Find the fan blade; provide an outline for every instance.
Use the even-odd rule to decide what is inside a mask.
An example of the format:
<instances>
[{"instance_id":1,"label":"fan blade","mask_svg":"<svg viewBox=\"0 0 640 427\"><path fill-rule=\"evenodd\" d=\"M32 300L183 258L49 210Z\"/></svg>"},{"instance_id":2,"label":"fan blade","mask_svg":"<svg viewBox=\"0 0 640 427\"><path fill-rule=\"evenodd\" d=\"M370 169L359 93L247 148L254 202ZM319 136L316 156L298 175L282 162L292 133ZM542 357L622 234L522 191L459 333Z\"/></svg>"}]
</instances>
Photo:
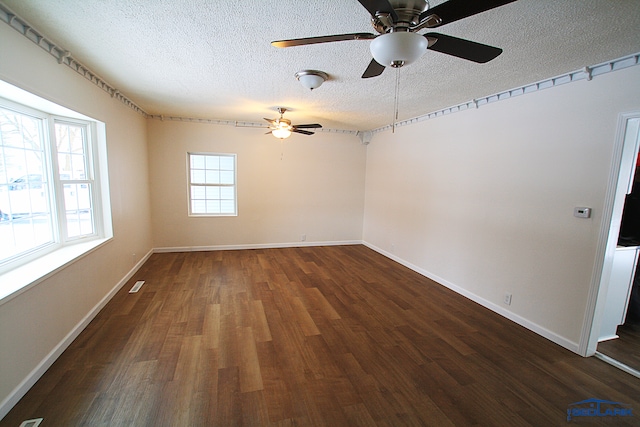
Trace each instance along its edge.
<instances>
[{"instance_id":1,"label":"fan blade","mask_svg":"<svg viewBox=\"0 0 640 427\"><path fill-rule=\"evenodd\" d=\"M302 130L296 129L295 126L292 130L292 132L294 132L306 135L312 135L315 133L313 132Z\"/></svg>"},{"instance_id":2,"label":"fan blade","mask_svg":"<svg viewBox=\"0 0 640 427\"><path fill-rule=\"evenodd\" d=\"M303 124L299 125L295 125L294 128L294 129L307 128L322 128L322 125L318 124Z\"/></svg>"},{"instance_id":3,"label":"fan blade","mask_svg":"<svg viewBox=\"0 0 640 427\"><path fill-rule=\"evenodd\" d=\"M271 42L272 45L276 47L281 48L296 46L339 41L354 40L369 40L378 36L370 33L351 33L349 34L344 34L324 36L312 37L295 39L275 41Z\"/></svg>"},{"instance_id":4,"label":"fan blade","mask_svg":"<svg viewBox=\"0 0 640 427\"><path fill-rule=\"evenodd\" d=\"M368 78L375 77L381 75L385 68L383 65L381 65L373 59L372 60L365 71L362 76L362 78Z\"/></svg>"},{"instance_id":5,"label":"fan blade","mask_svg":"<svg viewBox=\"0 0 640 427\"><path fill-rule=\"evenodd\" d=\"M264 118L264 120L265 120L272 124L276 122L275 121L277 120L273 119Z\"/></svg>"},{"instance_id":6,"label":"fan blade","mask_svg":"<svg viewBox=\"0 0 640 427\"><path fill-rule=\"evenodd\" d=\"M479 63L485 63L497 57L502 53L502 49L463 39L437 33L426 33L424 36L430 39L428 49ZM434 44L431 39L436 39Z\"/></svg>"},{"instance_id":7,"label":"fan blade","mask_svg":"<svg viewBox=\"0 0 640 427\"><path fill-rule=\"evenodd\" d=\"M431 15L436 15L441 19L441 23L431 27L445 25L455 21L461 19L516 1L517 0L450 0L433 7L422 13L419 18L420 22Z\"/></svg>"},{"instance_id":8,"label":"fan blade","mask_svg":"<svg viewBox=\"0 0 640 427\"><path fill-rule=\"evenodd\" d=\"M392 18L394 23L398 23L398 17L395 11L391 5L388 0L358 0L363 7L365 7L372 17L376 17L376 12L386 13L390 14Z\"/></svg>"},{"instance_id":9,"label":"fan blade","mask_svg":"<svg viewBox=\"0 0 640 427\"><path fill-rule=\"evenodd\" d=\"M271 129L270 131L265 133L265 135L271 134L272 133Z\"/></svg>"}]
</instances>

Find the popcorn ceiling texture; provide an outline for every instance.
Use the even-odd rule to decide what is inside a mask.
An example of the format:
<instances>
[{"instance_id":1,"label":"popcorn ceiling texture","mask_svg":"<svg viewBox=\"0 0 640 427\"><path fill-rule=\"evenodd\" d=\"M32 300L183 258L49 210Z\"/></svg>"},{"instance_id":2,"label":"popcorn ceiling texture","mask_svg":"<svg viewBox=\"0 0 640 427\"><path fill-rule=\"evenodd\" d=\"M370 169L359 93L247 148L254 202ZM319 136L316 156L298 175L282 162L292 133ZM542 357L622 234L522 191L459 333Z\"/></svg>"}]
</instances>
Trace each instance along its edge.
<instances>
[{"instance_id":1,"label":"popcorn ceiling texture","mask_svg":"<svg viewBox=\"0 0 640 427\"><path fill-rule=\"evenodd\" d=\"M389 124L393 118L396 73L399 72L399 120L404 120L454 105L628 55L640 52L640 2L633 0L523 0L432 30L503 48L503 54L487 64L476 64L429 50L418 62L398 70L387 69L380 78L360 79L370 60L369 41L348 41L280 49L270 46L272 40L357 32L373 32L367 11L355 0L310 1L292 0L265 1L209 0L0 0L6 6L128 97L148 113L185 117L260 122L263 117L277 117L276 106L288 107L287 117L295 123L320 123L329 128L352 130L370 130ZM304 89L293 76L301 69L318 69L330 74L330 80L313 92Z\"/></svg>"}]
</instances>

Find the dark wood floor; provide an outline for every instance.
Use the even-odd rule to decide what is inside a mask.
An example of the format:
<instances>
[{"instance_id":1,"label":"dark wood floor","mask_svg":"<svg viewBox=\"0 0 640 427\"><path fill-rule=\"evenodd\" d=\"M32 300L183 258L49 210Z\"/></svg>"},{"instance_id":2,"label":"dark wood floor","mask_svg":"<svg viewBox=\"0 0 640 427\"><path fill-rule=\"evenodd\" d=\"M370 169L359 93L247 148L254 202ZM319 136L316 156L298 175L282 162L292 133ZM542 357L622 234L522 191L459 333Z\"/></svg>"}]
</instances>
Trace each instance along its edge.
<instances>
[{"instance_id":1,"label":"dark wood floor","mask_svg":"<svg viewBox=\"0 0 640 427\"><path fill-rule=\"evenodd\" d=\"M362 246L330 247L154 254L130 282L109 303L0 424L16 427L25 419L43 417L45 426L356 426L451 425L504 426L566 426L568 405L592 398L621 402L640 412L640 380L594 358L582 358ZM634 418L581 418L571 423L595 425L638 425ZM127 293L136 280L147 281L139 293Z\"/></svg>"},{"instance_id":2,"label":"dark wood floor","mask_svg":"<svg viewBox=\"0 0 640 427\"><path fill-rule=\"evenodd\" d=\"M619 326L617 332L619 338L602 342L598 344L597 350L602 353L640 372L640 323L630 323Z\"/></svg>"}]
</instances>

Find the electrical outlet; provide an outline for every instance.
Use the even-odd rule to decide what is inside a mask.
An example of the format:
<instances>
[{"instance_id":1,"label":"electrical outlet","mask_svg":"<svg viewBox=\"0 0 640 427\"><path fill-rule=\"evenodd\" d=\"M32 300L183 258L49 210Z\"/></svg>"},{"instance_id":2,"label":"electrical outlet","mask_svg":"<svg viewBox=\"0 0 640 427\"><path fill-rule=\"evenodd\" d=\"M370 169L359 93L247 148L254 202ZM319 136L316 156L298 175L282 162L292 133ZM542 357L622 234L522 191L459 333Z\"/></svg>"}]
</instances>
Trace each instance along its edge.
<instances>
[{"instance_id":1,"label":"electrical outlet","mask_svg":"<svg viewBox=\"0 0 640 427\"><path fill-rule=\"evenodd\" d=\"M307 236L305 235L307 234L303 234L300 236L300 240L302 241L306 241Z\"/></svg>"},{"instance_id":2,"label":"electrical outlet","mask_svg":"<svg viewBox=\"0 0 640 427\"><path fill-rule=\"evenodd\" d=\"M512 294L510 293L506 293L504 297L504 303L507 305L511 305L512 298Z\"/></svg>"}]
</instances>

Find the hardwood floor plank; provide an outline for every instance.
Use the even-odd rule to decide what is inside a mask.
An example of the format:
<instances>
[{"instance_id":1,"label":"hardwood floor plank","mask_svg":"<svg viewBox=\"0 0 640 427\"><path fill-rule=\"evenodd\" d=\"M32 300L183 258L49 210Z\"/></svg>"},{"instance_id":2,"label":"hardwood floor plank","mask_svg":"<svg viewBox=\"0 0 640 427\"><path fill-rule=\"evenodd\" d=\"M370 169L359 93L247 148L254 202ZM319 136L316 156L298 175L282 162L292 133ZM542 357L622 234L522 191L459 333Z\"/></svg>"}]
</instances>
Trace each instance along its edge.
<instances>
[{"instance_id":1,"label":"hardwood floor plank","mask_svg":"<svg viewBox=\"0 0 640 427\"><path fill-rule=\"evenodd\" d=\"M265 312L263 304L261 300L254 300L250 302L251 318L251 323L255 338L257 342L263 342L272 340L272 338Z\"/></svg>"},{"instance_id":2,"label":"hardwood floor plank","mask_svg":"<svg viewBox=\"0 0 640 427\"><path fill-rule=\"evenodd\" d=\"M305 336L319 335L320 331L318 330L317 326L310 315L300 297L295 297L291 298L291 305L294 316Z\"/></svg>"},{"instance_id":3,"label":"hardwood floor plank","mask_svg":"<svg viewBox=\"0 0 640 427\"><path fill-rule=\"evenodd\" d=\"M205 348L218 349L220 344L221 323L220 318L220 304L207 304L205 308L202 332L204 343Z\"/></svg>"},{"instance_id":4,"label":"hardwood floor plank","mask_svg":"<svg viewBox=\"0 0 640 427\"><path fill-rule=\"evenodd\" d=\"M217 411L215 415L215 423L212 425L229 426L243 426L242 409L240 390L240 384L238 367L227 367L218 370Z\"/></svg>"},{"instance_id":5,"label":"hardwood floor plank","mask_svg":"<svg viewBox=\"0 0 640 427\"><path fill-rule=\"evenodd\" d=\"M153 254L2 421L0 427L15 427L27 418L44 417L46 425L84 426L264 426L449 426L532 426L565 425L568 405L591 398L621 402L635 409L640 408L640 380L594 358L582 358L361 245L251 250ZM634 425L635 418L602 418L575 421L596 425ZM127 293L137 279L146 283L136 295Z\"/></svg>"},{"instance_id":6,"label":"hardwood floor plank","mask_svg":"<svg viewBox=\"0 0 640 427\"><path fill-rule=\"evenodd\" d=\"M240 327L237 332L240 334L238 340L239 360L240 390L242 393L263 390L263 384L260 369L260 365L253 332L251 327Z\"/></svg>"},{"instance_id":7,"label":"hardwood floor plank","mask_svg":"<svg viewBox=\"0 0 640 427\"><path fill-rule=\"evenodd\" d=\"M265 401L263 391L255 391L251 392L241 392L242 424L245 426L266 426L270 424L269 420L268 409Z\"/></svg>"},{"instance_id":8,"label":"hardwood floor plank","mask_svg":"<svg viewBox=\"0 0 640 427\"><path fill-rule=\"evenodd\" d=\"M310 305L315 308L323 315L328 319L334 320L342 318L339 314L327 300L322 293L317 287L306 288L305 292L306 300L309 301Z\"/></svg>"}]
</instances>

